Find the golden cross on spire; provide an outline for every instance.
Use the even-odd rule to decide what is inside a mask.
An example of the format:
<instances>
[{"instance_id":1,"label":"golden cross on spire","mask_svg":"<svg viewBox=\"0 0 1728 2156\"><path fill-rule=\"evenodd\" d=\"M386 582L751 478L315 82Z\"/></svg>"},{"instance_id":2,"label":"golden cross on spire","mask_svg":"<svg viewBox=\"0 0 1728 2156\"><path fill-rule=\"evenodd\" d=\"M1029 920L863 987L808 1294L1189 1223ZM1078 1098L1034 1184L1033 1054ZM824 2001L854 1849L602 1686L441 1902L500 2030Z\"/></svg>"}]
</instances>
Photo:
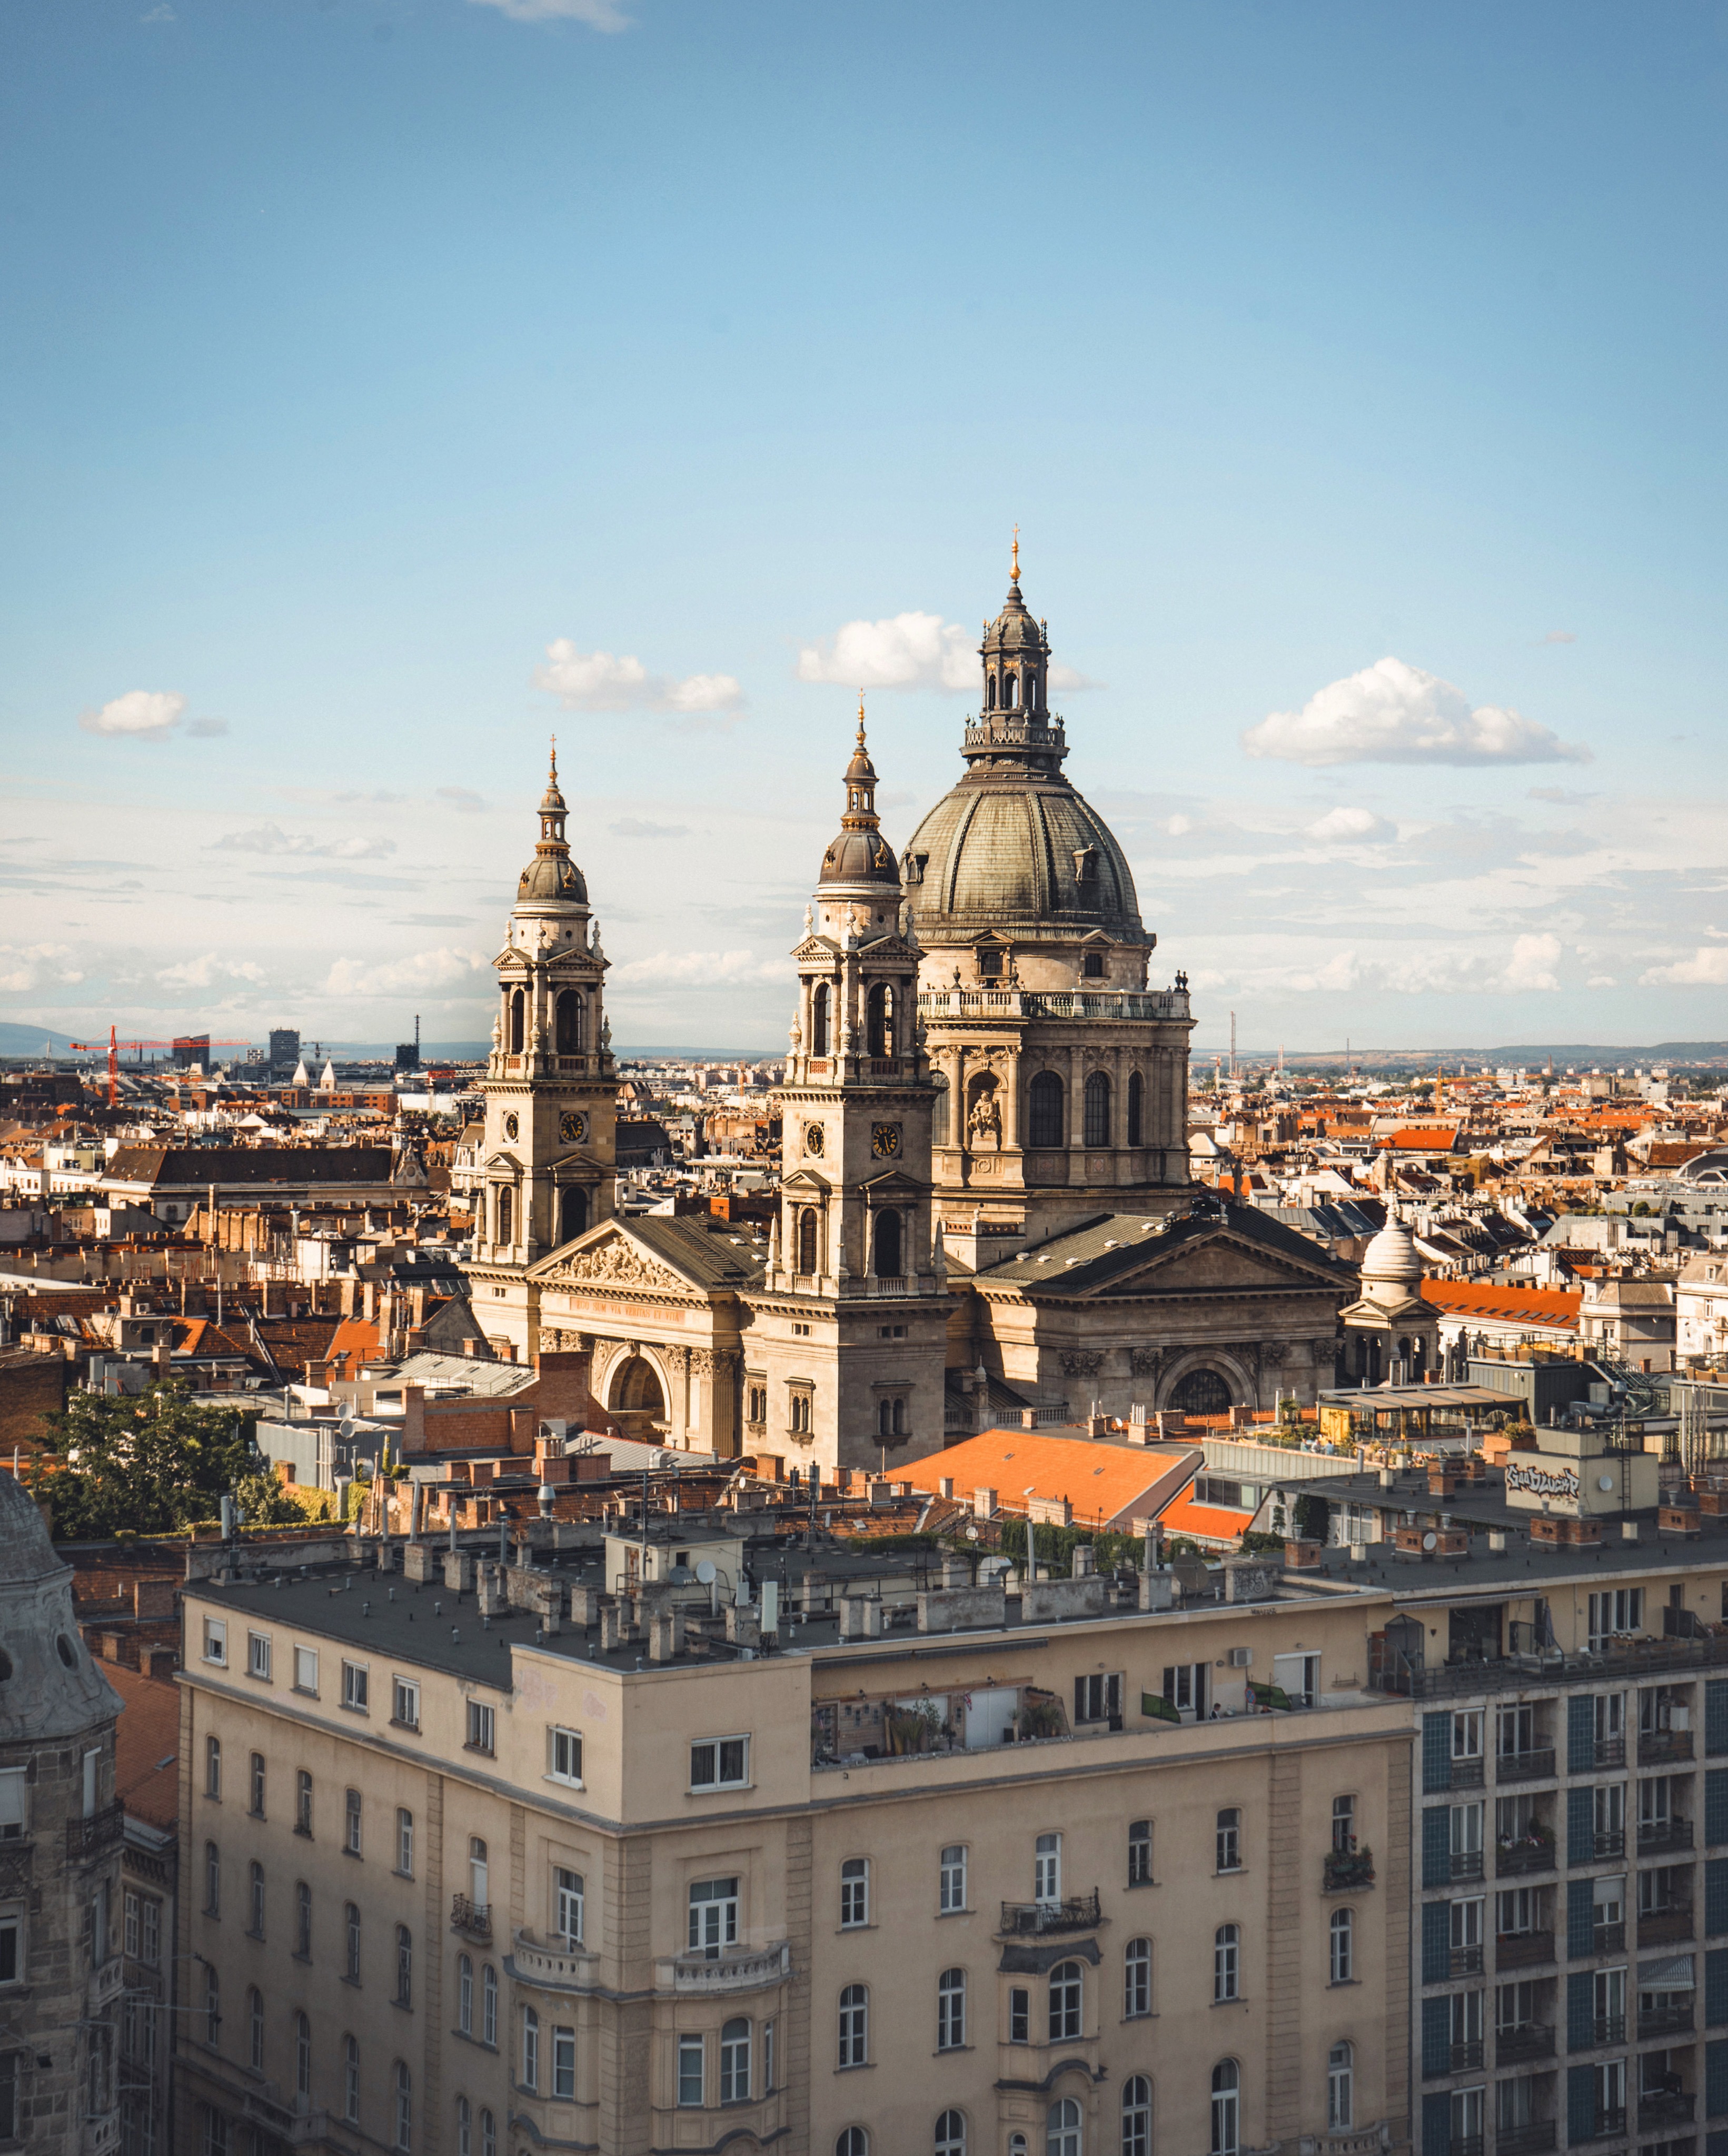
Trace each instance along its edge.
<instances>
[{"instance_id":1,"label":"golden cross on spire","mask_svg":"<svg viewBox=\"0 0 1728 2156\"><path fill-rule=\"evenodd\" d=\"M1018 522L1013 528L1013 536L1011 574L1011 581L1016 584L1018 580Z\"/></svg>"},{"instance_id":2,"label":"golden cross on spire","mask_svg":"<svg viewBox=\"0 0 1728 2156\"><path fill-rule=\"evenodd\" d=\"M556 779L556 733L551 734L551 780L555 783Z\"/></svg>"},{"instance_id":3,"label":"golden cross on spire","mask_svg":"<svg viewBox=\"0 0 1728 2156\"><path fill-rule=\"evenodd\" d=\"M865 745L864 714L864 694L861 685L859 690L859 704L857 745L862 750Z\"/></svg>"}]
</instances>

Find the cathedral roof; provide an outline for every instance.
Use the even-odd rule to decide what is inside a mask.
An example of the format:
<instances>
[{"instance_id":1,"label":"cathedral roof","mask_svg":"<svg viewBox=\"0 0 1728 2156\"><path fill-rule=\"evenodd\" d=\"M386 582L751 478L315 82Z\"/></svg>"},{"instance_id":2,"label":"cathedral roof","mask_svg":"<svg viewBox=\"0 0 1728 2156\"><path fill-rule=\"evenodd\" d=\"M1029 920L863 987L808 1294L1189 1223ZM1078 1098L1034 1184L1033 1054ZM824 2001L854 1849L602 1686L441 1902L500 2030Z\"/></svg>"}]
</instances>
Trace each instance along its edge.
<instances>
[{"instance_id":1,"label":"cathedral roof","mask_svg":"<svg viewBox=\"0 0 1728 2156\"><path fill-rule=\"evenodd\" d=\"M1182 1292L1183 1281L1131 1283L1129 1276L1161 1268L1183 1250L1206 1241L1228 1238L1251 1245L1287 1276L1291 1270L1337 1291L1355 1289L1356 1270L1330 1256L1312 1240L1251 1206L1209 1200L1189 1212L1156 1218L1141 1214L1097 1214L1010 1258L982 1270L976 1276L979 1285L1015 1286L1041 1298L1080 1299L1112 1292L1155 1293L1167 1286Z\"/></svg>"}]
</instances>

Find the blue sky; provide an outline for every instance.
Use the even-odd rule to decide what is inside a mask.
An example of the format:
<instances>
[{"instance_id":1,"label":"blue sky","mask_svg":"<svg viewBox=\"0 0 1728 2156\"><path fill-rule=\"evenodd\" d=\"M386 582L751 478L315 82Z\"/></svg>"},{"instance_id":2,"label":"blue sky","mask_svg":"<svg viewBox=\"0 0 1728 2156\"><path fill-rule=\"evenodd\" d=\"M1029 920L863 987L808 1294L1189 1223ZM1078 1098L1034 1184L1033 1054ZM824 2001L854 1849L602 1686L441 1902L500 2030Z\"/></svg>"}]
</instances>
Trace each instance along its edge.
<instances>
[{"instance_id":1,"label":"blue sky","mask_svg":"<svg viewBox=\"0 0 1728 2156\"><path fill-rule=\"evenodd\" d=\"M476 1036L552 727L608 956L617 1038L773 1048L791 1008L787 949L833 820L859 670L895 843L954 779L977 624L1001 603L1010 528L1021 526L1026 590L1069 670L1069 775L1109 815L1133 862L1160 978L1188 970L1210 1050L1236 1009L1244 1044L1433 1045L1728 1036L1723 575L1725 135L1728 136L1728 6L820 6L623 0L0 0L0 1017L55 1026L392 1038L418 1009L429 1037Z\"/></svg>"}]
</instances>

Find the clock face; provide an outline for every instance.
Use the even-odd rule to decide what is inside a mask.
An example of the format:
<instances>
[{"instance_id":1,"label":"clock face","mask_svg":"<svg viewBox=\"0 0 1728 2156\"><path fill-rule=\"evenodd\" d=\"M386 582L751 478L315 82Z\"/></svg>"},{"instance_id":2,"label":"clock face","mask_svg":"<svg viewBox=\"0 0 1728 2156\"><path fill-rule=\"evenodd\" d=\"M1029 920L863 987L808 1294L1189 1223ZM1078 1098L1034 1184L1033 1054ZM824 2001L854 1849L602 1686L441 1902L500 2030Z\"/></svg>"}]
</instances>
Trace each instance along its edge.
<instances>
[{"instance_id":1,"label":"clock face","mask_svg":"<svg viewBox=\"0 0 1728 2156\"><path fill-rule=\"evenodd\" d=\"M805 1150L813 1156L819 1157L823 1153L825 1144L825 1127L818 1122L806 1126L804 1135Z\"/></svg>"},{"instance_id":2,"label":"clock face","mask_svg":"<svg viewBox=\"0 0 1728 2156\"><path fill-rule=\"evenodd\" d=\"M872 1127L872 1152L874 1157L885 1159L898 1158L900 1151L901 1137L900 1126L894 1124L878 1124Z\"/></svg>"},{"instance_id":3,"label":"clock face","mask_svg":"<svg viewBox=\"0 0 1728 2156\"><path fill-rule=\"evenodd\" d=\"M520 1127L518 1116L514 1112L507 1112L504 1117L502 1127L504 1137L508 1141L514 1141L518 1137Z\"/></svg>"},{"instance_id":4,"label":"clock face","mask_svg":"<svg viewBox=\"0 0 1728 2156\"><path fill-rule=\"evenodd\" d=\"M559 1127L561 1141L568 1143L577 1143L586 1139L587 1133L587 1117L583 1112L566 1110L561 1116Z\"/></svg>"}]
</instances>

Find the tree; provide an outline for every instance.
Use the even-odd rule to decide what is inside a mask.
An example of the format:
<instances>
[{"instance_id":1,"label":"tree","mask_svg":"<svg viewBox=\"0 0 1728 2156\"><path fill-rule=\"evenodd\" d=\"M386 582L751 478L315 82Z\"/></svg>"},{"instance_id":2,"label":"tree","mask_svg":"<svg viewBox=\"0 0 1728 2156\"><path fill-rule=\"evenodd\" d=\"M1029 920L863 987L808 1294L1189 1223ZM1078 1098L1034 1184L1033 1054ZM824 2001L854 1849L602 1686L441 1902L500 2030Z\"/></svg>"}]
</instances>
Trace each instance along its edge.
<instances>
[{"instance_id":1,"label":"tree","mask_svg":"<svg viewBox=\"0 0 1728 2156\"><path fill-rule=\"evenodd\" d=\"M255 1440L255 1410L194 1404L183 1383L154 1383L138 1396L76 1394L67 1409L49 1418L54 1440L32 1473L32 1494L49 1505L57 1540L105 1539L119 1532L170 1533L218 1515L223 1496L232 1496L253 1524L274 1524L301 1517L284 1496Z\"/></svg>"}]
</instances>

